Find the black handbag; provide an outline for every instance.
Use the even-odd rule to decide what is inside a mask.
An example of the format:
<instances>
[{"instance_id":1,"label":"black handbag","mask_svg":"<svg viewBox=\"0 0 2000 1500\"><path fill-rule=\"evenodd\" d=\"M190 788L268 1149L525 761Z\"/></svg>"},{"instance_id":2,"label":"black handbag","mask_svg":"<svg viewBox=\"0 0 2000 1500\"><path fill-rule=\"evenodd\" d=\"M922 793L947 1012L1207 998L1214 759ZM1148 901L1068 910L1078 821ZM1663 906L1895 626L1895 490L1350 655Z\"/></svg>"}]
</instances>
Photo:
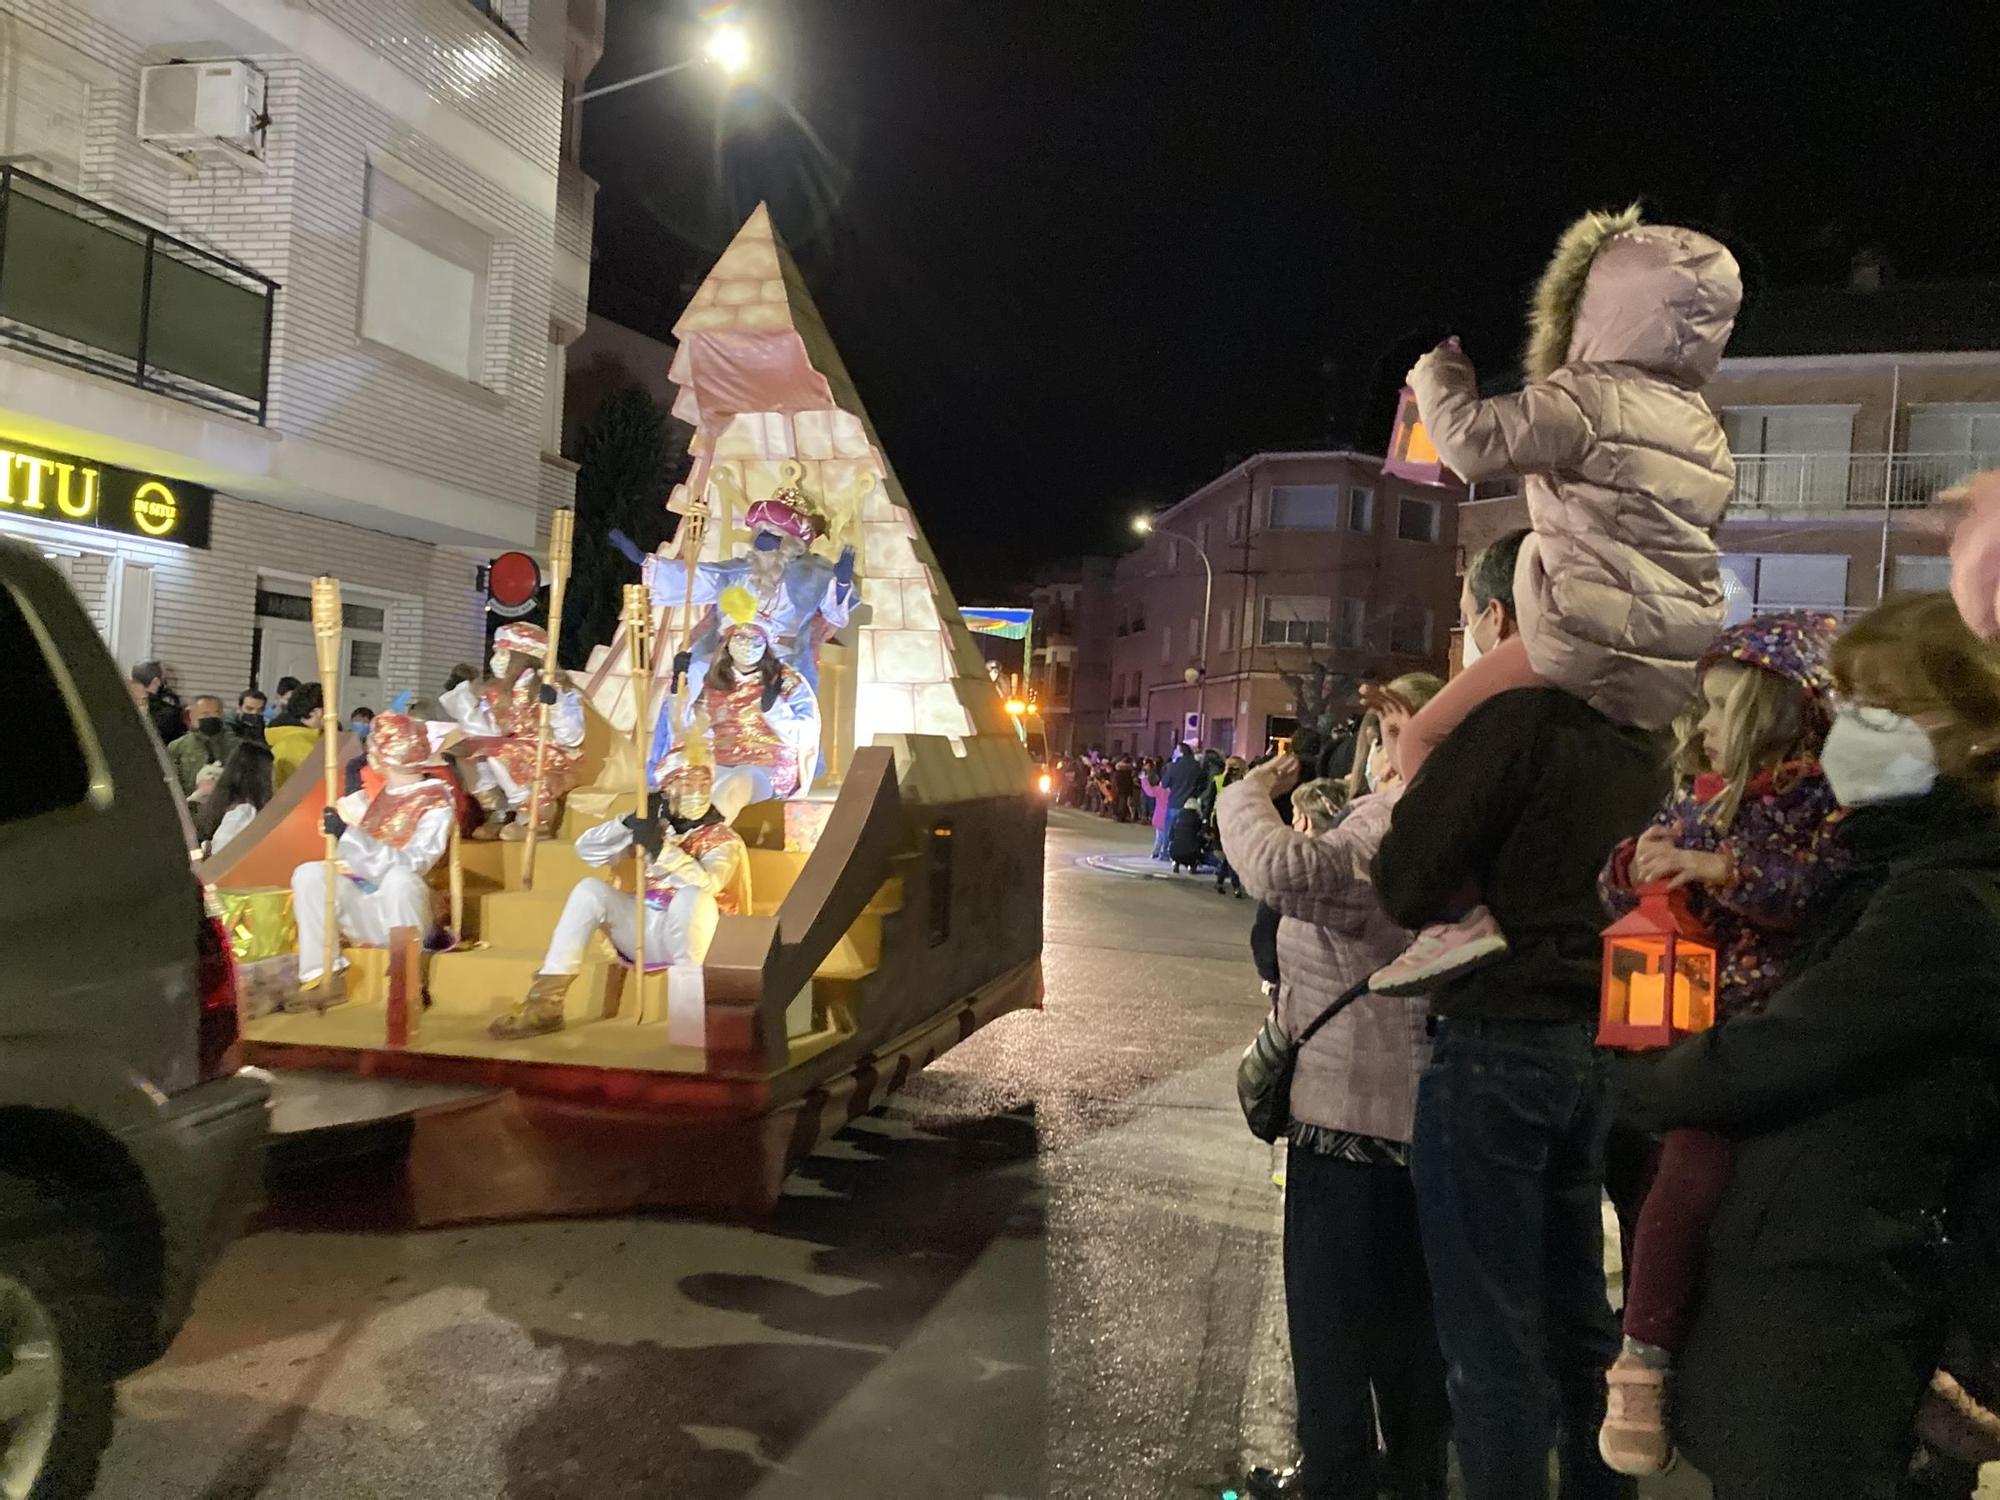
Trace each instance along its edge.
<instances>
[{"instance_id":1,"label":"black handbag","mask_svg":"<svg viewBox=\"0 0 2000 1500\"><path fill-rule=\"evenodd\" d=\"M1283 1135L1291 1122L1290 1091L1298 1053L1321 1028L1351 1004L1369 992L1369 981L1366 977L1335 999L1293 1038L1285 1034L1275 1005L1239 1062L1236 1084L1239 1103L1251 1132L1258 1139L1270 1144Z\"/></svg>"}]
</instances>

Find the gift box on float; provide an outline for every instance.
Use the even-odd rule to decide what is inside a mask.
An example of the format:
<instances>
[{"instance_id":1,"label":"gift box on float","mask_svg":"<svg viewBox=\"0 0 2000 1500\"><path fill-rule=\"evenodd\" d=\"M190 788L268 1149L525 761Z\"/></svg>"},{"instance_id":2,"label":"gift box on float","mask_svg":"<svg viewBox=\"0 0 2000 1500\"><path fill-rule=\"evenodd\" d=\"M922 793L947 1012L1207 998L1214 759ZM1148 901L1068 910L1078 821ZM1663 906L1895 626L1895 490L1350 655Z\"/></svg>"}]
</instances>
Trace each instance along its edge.
<instances>
[{"instance_id":1,"label":"gift box on float","mask_svg":"<svg viewBox=\"0 0 2000 1500\"><path fill-rule=\"evenodd\" d=\"M263 887L215 892L237 969L239 1004L245 1019L254 1019L277 1009L284 997L297 989L297 931L289 888Z\"/></svg>"}]
</instances>

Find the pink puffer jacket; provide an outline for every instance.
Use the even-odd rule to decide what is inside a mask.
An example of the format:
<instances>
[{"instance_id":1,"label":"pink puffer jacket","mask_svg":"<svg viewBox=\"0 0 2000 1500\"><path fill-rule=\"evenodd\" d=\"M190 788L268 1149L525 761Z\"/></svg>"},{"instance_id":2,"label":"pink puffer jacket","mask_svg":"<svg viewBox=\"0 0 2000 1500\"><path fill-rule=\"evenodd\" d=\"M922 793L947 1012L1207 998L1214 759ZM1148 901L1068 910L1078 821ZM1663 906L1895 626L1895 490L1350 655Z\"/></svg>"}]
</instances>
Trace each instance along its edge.
<instances>
[{"instance_id":1,"label":"pink puffer jacket","mask_svg":"<svg viewBox=\"0 0 2000 1500\"><path fill-rule=\"evenodd\" d=\"M1372 883L1371 866L1389 826L1395 796L1386 792L1360 798L1333 831L1310 837L1287 827L1272 803L1268 783L1255 775L1222 790L1215 812L1225 852L1249 894L1278 910L1279 1017L1288 1035L1295 1036L1341 993L1403 952L1409 937L1383 910ZM1367 995L1325 1025L1299 1052L1292 1083L1291 1114L1297 1123L1406 1143L1412 1138L1417 1084L1430 1055L1427 1001Z\"/></svg>"},{"instance_id":2,"label":"pink puffer jacket","mask_svg":"<svg viewBox=\"0 0 2000 1500\"><path fill-rule=\"evenodd\" d=\"M2000 634L2000 470L1988 470L1975 474L1964 488L1963 499L1967 502L1965 514L1958 525L1950 547L1952 570L1951 585L1953 596L1966 623L1979 635L1990 639Z\"/></svg>"},{"instance_id":3,"label":"pink puffer jacket","mask_svg":"<svg viewBox=\"0 0 2000 1500\"><path fill-rule=\"evenodd\" d=\"M1565 233L1538 290L1522 391L1481 401L1470 362L1450 343L1422 357L1408 376L1430 436L1443 459L1468 482L1507 472L1522 475L1534 536L1522 547L1514 587L1521 631L1537 673L1619 722L1653 729L1669 723L1695 695L1697 659L1722 627L1724 610L1714 533L1734 490L1734 467L1721 426L1699 392L1723 354L1742 295L1737 265L1724 245L1686 228L1640 225L1636 212L1587 216Z\"/></svg>"}]
</instances>

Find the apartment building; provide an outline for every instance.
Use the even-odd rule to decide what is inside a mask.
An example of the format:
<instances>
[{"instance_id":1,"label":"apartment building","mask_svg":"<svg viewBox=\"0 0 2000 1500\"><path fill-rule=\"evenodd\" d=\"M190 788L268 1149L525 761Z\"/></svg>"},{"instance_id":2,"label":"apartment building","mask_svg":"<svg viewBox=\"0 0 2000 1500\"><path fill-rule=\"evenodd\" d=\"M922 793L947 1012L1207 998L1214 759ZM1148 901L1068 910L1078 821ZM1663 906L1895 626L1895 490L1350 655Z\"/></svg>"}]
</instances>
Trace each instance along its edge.
<instances>
[{"instance_id":1,"label":"apartment building","mask_svg":"<svg viewBox=\"0 0 2000 1500\"><path fill-rule=\"evenodd\" d=\"M1032 688L1051 754L1070 754L1110 743L1107 733L1111 705L1115 562L1109 557L1083 556L1048 565L1038 572L1028 594L1035 616Z\"/></svg>"},{"instance_id":2,"label":"apartment building","mask_svg":"<svg viewBox=\"0 0 2000 1500\"><path fill-rule=\"evenodd\" d=\"M1238 465L1155 518L1143 546L1118 560L1113 575L1109 748L1162 754L1183 737L1231 753L1254 755L1296 728L1297 702L1283 675L1319 661L1342 673L1385 677L1416 669L1442 670L1456 610L1456 493L1384 477L1380 457L1348 451L1266 453Z\"/></svg>"},{"instance_id":3,"label":"apartment building","mask_svg":"<svg viewBox=\"0 0 2000 1500\"><path fill-rule=\"evenodd\" d=\"M603 0L0 0L0 463L0 533L39 548L65 570L122 664L164 658L184 695L317 675L306 601L312 574L339 576L348 615L341 706L380 705L401 688L436 689L452 662L480 657L487 623L478 565L505 549L535 549L551 511L574 497L574 468L559 456L565 348L585 327L594 187L576 165L575 89L602 51Z\"/></svg>"},{"instance_id":4,"label":"apartment building","mask_svg":"<svg viewBox=\"0 0 2000 1500\"><path fill-rule=\"evenodd\" d=\"M1844 616L1864 611L1889 593L1945 588L1951 515L1934 496L1976 469L2000 465L2000 288L1985 285L1885 284L1868 274L1849 287L1768 292L1751 307L1706 395L1725 428L1737 468L1736 492L1718 537L1731 622L1761 611L1814 607ZM1527 521L1512 484L1479 487L1460 513L1460 543L1468 556L1494 537Z\"/></svg>"}]
</instances>

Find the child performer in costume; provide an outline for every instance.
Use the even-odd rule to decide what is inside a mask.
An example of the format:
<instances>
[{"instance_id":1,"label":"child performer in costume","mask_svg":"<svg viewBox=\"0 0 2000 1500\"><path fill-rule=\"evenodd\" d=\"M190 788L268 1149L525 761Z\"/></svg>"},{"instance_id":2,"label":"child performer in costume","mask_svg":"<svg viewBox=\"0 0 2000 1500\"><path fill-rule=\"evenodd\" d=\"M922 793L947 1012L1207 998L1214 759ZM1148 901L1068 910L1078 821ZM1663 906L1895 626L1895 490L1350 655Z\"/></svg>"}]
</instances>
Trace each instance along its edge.
<instances>
[{"instance_id":1,"label":"child performer in costume","mask_svg":"<svg viewBox=\"0 0 2000 1500\"><path fill-rule=\"evenodd\" d=\"M1654 730L1672 723L1695 693L1696 663L1723 623L1723 601L1714 531L1734 490L1734 467L1721 425L1699 393L1722 357L1742 295L1737 265L1724 245L1691 229L1641 224L1636 207L1617 215L1589 214L1566 230L1537 291L1522 391L1482 401L1472 366L1452 338L1420 359L1408 376L1429 436L1447 465L1468 482L1507 472L1522 476L1533 532L1521 548L1514 581L1519 633L1481 657L1468 650L1465 671L1411 721L1401 738L1399 764L1405 783L1412 781L1429 751L1488 699L1515 688L1556 688L1572 693L1615 722ZM1506 936L1470 892L1461 918L1429 929L1373 982L1382 994L1419 993L1506 952Z\"/></svg>"},{"instance_id":2,"label":"child performer in costume","mask_svg":"<svg viewBox=\"0 0 2000 1500\"><path fill-rule=\"evenodd\" d=\"M655 792L647 818L632 816L598 825L577 839L576 853L587 864L604 868L639 844L648 851L646 953L649 970L669 969L670 1005L676 988L699 981L699 970L720 915L749 912L747 847L711 804L712 768L676 755L655 764ZM572 888L538 973L520 1005L491 1023L490 1035L507 1041L556 1032L564 1026L564 999L583 963L590 936L601 929L628 963L635 946L635 899L603 880L589 876Z\"/></svg>"},{"instance_id":3,"label":"child performer in costume","mask_svg":"<svg viewBox=\"0 0 2000 1500\"><path fill-rule=\"evenodd\" d=\"M557 826L562 798L575 786L585 720L579 693L534 681L548 654L547 632L531 623L511 622L496 631L489 682L460 684L440 697L440 708L466 737L449 751L462 767L469 790L488 816L473 838L525 840L525 820L534 780L540 705L552 706L550 742L545 759L540 835L549 837Z\"/></svg>"},{"instance_id":4,"label":"child performer in costume","mask_svg":"<svg viewBox=\"0 0 2000 1500\"><path fill-rule=\"evenodd\" d=\"M705 711L715 767L714 802L726 820L731 821L751 802L794 797L807 790L819 760L821 723L817 698L811 685L772 650L772 632L745 591L732 588L718 603L730 623L722 633L723 652L698 699L689 695L686 724L691 725ZM654 736L654 758L665 756L676 729L670 710L663 710Z\"/></svg>"},{"instance_id":5,"label":"child performer in costume","mask_svg":"<svg viewBox=\"0 0 2000 1500\"><path fill-rule=\"evenodd\" d=\"M1637 885L1664 881L1685 890L1691 912L1712 934L1718 954L1717 1023L1756 1013L1789 976L1806 916L1847 865L1833 832L1840 813L1818 759L1830 726L1831 654L1837 622L1830 617L1801 614L1755 618L1724 633L1700 663L1703 710L1683 721L1681 757L1692 782L1669 802L1646 832L1615 850L1599 883L1608 911L1620 917L1637 905ZM1730 1143L1721 1133L1685 1128L1668 1131L1637 1227L1624 1313L1625 1348L1608 1373L1609 1404L1600 1436L1601 1455L1619 1473L1648 1474L1665 1468L1672 1452L1665 1420L1665 1386L1691 1310L1703 1245L1729 1176Z\"/></svg>"},{"instance_id":6,"label":"child performer in costume","mask_svg":"<svg viewBox=\"0 0 2000 1500\"><path fill-rule=\"evenodd\" d=\"M811 552L812 544L826 532L826 522L799 488L790 484L748 507L745 520L753 536L748 557L697 565L691 599L696 608L714 606L675 671L686 673L690 694L700 695L707 674L721 657L729 618L719 603L732 589L746 590L768 627L774 654L817 691L817 652L821 639L847 625L858 592L853 581L855 557L850 547L833 563ZM679 607L687 593L684 563L672 558L643 556L621 533L612 533L613 543L641 565L643 577L658 608Z\"/></svg>"},{"instance_id":7,"label":"child performer in costume","mask_svg":"<svg viewBox=\"0 0 2000 1500\"><path fill-rule=\"evenodd\" d=\"M384 785L372 798L365 793L350 794L324 812L324 829L339 840L335 906L341 937L355 946L384 947L394 927L409 926L428 936L436 924L428 873L447 849L457 808L449 785L423 772L431 753L425 728L405 715L385 713L377 718L368 740L368 758ZM292 875L293 908L298 932L301 999L287 1009L314 1009L344 999L339 978L324 986L326 863L316 860L298 867Z\"/></svg>"}]
</instances>

